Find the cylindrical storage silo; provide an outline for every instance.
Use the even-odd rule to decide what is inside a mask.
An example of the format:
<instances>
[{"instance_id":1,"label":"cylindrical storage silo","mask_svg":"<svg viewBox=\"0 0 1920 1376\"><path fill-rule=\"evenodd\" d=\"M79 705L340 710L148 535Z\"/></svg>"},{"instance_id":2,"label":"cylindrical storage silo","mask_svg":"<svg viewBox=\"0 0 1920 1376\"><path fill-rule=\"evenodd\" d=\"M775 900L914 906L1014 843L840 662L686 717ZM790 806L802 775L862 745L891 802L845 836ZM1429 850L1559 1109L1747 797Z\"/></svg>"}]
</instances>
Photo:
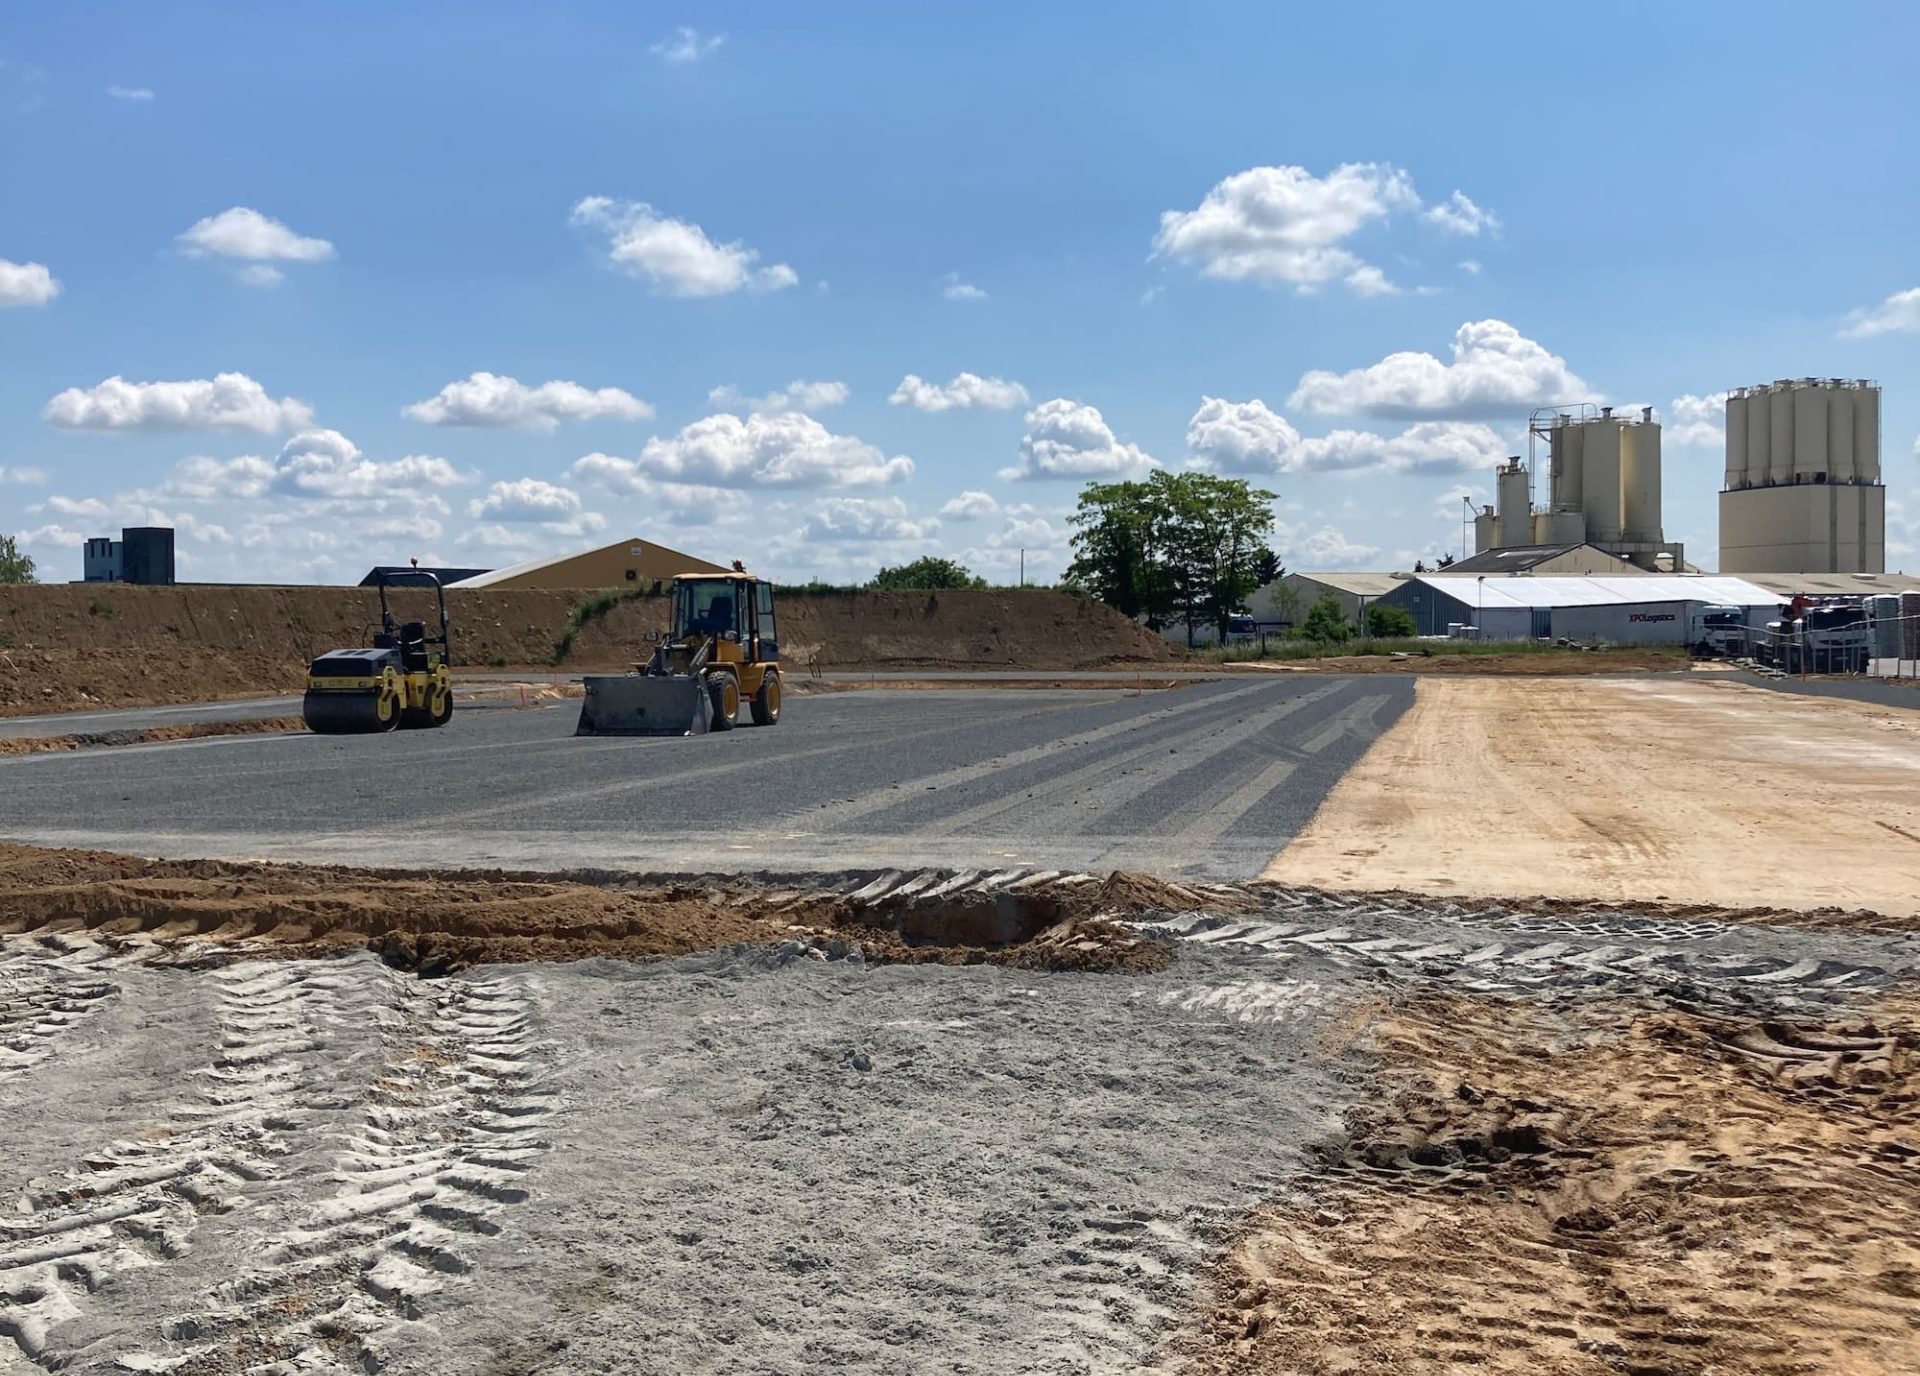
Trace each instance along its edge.
<instances>
[{"instance_id":1,"label":"cylindrical storage silo","mask_svg":"<svg viewBox=\"0 0 1920 1376\"><path fill-rule=\"evenodd\" d=\"M1583 512L1576 510L1550 512L1547 525L1547 535L1543 543L1555 545L1569 545L1585 543L1587 539L1586 519Z\"/></svg>"},{"instance_id":2,"label":"cylindrical storage silo","mask_svg":"<svg viewBox=\"0 0 1920 1376\"><path fill-rule=\"evenodd\" d=\"M1724 490L1733 490L1747 486L1745 475L1746 471L1748 442L1746 401L1741 392L1728 392L1725 404L1725 467Z\"/></svg>"},{"instance_id":3,"label":"cylindrical storage silo","mask_svg":"<svg viewBox=\"0 0 1920 1376\"><path fill-rule=\"evenodd\" d=\"M1494 548L1495 530L1495 517L1493 508L1489 506L1478 509L1474 517L1475 547L1476 553L1483 553Z\"/></svg>"},{"instance_id":4,"label":"cylindrical storage silo","mask_svg":"<svg viewBox=\"0 0 1920 1376\"><path fill-rule=\"evenodd\" d=\"M1621 476L1623 528L1624 537L1628 542L1659 543L1661 538L1661 429L1657 422L1649 421L1622 427Z\"/></svg>"},{"instance_id":5,"label":"cylindrical storage silo","mask_svg":"<svg viewBox=\"0 0 1920 1376\"><path fill-rule=\"evenodd\" d=\"M1764 388L1749 389L1745 400L1747 416L1746 427L1748 443L1745 487L1762 487L1770 482L1771 427L1770 414L1770 392Z\"/></svg>"},{"instance_id":6,"label":"cylindrical storage silo","mask_svg":"<svg viewBox=\"0 0 1920 1376\"><path fill-rule=\"evenodd\" d=\"M1795 398L1792 383L1776 382L1767 393L1770 430L1768 480L1769 484L1783 485L1791 482L1794 463L1794 430L1793 421Z\"/></svg>"},{"instance_id":7,"label":"cylindrical storage silo","mask_svg":"<svg viewBox=\"0 0 1920 1376\"><path fill-rule=\"evenodd\" d=\"M1530 476L1527 470L1516 460L1498 470L1496 491L1497 509L1497 548L1522 547L1531 541L1532 527Z\"/></svg>"},{"instance_id":8,"label":"cylindrical storage silo","mask_svg":"<svg viewBox=\"0 0 1920 1376\"><path fill-rule=\"evenodd\" d=\"M1854 430L1855 417L1853 392L1844 383L1835 381L1827 386L1827 408L1828 430L1827 442L1828 482L1849 483L1856 477Z\"/></svg>"},{"instance_id":9,"label":"cylindrical storage silo","mask_svg":"<svg viewBox=\"0 0 1920 1376\"><path fill-rule=\"evenodd\" d=\"M1863 483L1878 483L1881 479L1880 456L1880 389L1862 382L1856 384L1853 392L1854 412L1854 467L1855 481Z\"/></svg>"},{"instance_id":10,"label":"cylindrical storage silo","mask_svg":"<svg viewBox=\"0 0 1920 1376\"><path fill-rule=\"evenodd\" d=\"M1542 509L1534 511L1532 519L1532 544L1537 545L1546 545L1554 543L1551 533L1551 514L1548 510Z\"/></svg>"},{"instance_id":11,"label":"cylindrical storage silo","mask_svg":"<svg viewBox=\"0 0 1920 1376\"><path fill-rule=\"evenodd\" d=\"M1792 470L1794 481L1824 480L1829 470L1827 458L1828 400L1830 393L1824 385L1809 379L1795 386L1792 393L1794 429Z\"/></svg>"},{"instance_id":12,"label":"cylindrical storage silo","mask_svg":"<svg viewBox=\"0 0 1920 1376\"><path fill-rule=\"evenodd\" d=\"M1620 541L1622 533L1621 455L1623 423L1616 419L1604 418L1581 425L1581 507L1585 514L1588 539L1601 544Z\"/></svg>"}]
</instances>

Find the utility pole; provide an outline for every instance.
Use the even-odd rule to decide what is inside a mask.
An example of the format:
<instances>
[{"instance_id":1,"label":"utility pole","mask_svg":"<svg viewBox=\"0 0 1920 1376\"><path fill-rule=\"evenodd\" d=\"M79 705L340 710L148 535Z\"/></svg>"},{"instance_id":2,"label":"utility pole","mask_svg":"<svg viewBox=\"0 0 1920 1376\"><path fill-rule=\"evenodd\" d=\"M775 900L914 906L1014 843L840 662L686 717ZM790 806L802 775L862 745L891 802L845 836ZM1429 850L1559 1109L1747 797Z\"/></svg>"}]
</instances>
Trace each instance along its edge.
<instances>
[{"instance_id":1,"label":"utility pole","mask_svg":"<svg viewBox=\"0 0 1920 1376\"><path fill-rule=\"evenodd\" d=\"M1024 574L1024 548L1022 547L1019 552L1019 586L1023 589L1025 585Z\"/></svg>"}]
</instances>

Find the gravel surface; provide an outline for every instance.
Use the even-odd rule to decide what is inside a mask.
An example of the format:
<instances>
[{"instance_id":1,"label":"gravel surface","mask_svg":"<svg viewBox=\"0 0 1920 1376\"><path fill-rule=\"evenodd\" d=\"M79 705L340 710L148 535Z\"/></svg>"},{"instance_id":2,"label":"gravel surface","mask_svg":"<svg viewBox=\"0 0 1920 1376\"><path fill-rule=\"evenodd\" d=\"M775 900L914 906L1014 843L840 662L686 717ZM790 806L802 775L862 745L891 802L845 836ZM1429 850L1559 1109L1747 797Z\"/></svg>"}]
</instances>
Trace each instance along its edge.
<instances>
[{"instance_id":1,"label":"gravel surface","mask_svg":"<svg viewBox=\"0 0 1920 1376\"><path fill-rule=\"evenodd\" d=\"M434 981L405 977L367 956L184 969L211 953L192 944L102 943L52 932L0 942L0 1121L0 1335L0 1370L421 1373L953 1372L1087 1375L1148 1370L1209 1306L1208 1271L1255 1205L1292 1196L1369 1082L1365 1060L1342 1052L1366 1021L1410 994L1487 995L1607 1008L1627 999L1724 1018L1812 1017L1854 1006L1916 968L1916 937L1742 926L1697 915L1456 906L1268 887L1242 891L1233 905L1138 920L1176 952L1155 975L1045 974L991 967L879 966L787 945L691 955L667 963L494 966Z\"/></svg>"},{"instance_id":2,"label":"gravel surface","mask_svg":"<svg viewBox=\"0 0 1920 1376\"><path fill-rule=\"evenodd\" d=\"M689 870L1023 865L1238 877L1253 875L1305 824L1329 788L1412 699L1410 679L1285 676L1149 691L968 689L836 694L794 700L780 725L691 739L573 738L578 705L459 714L447 730L378 736L245 738L0 760L0 838L167 856L213 856L413 866L446 864L548 869L587 865Z\"/></svg>"}]
</instances>

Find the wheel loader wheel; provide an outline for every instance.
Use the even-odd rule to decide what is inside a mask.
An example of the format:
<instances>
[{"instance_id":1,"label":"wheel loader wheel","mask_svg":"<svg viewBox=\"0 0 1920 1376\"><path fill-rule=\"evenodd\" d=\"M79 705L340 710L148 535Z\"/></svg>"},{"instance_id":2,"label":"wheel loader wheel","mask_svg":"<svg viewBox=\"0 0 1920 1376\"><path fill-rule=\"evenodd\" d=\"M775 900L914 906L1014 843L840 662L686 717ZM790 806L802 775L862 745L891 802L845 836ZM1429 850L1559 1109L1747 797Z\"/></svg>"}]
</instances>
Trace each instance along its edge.
<instances>
[{"instance_id":1,"label":"wheel loader wheel","mask_svg":"<svg viewBox=\"0 0 1920 1376\"><path fill-rule=\"evenodd\" d=\"M718 732L732 729L736 725L740 703L738 680L730 673L716 673L708 679L708 689L713 710L710 730Z\"/></svg>"},{"instance_id":2,"label":"wheel loader wheel","mask_svg":"<svg viewBox=\"0 0 1920 1376\"><path fill-rule=\"evenodd\" d=\"M751 700L750 708L751 718L756 725L763 726L778 724L781 710L781 685L778 671L768 670L763 677L760 689Z\"/></svg>"}]
</instances>

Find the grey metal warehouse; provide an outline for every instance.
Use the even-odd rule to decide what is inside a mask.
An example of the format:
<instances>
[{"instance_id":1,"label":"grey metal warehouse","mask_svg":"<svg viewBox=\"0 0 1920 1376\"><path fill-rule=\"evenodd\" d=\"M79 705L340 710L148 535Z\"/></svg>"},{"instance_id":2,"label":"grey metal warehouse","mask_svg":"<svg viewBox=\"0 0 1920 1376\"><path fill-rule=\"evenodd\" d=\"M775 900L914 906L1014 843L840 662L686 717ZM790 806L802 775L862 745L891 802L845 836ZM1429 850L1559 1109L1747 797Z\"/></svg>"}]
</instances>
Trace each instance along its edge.
<instances>
[{"instance_id":1,"label":"grey metal warehouse","mask_svg":"<svg viewBox=\"0 0 1920 1376\"><path fill-rule=\"evenodd\" d=\"M1447 574L1413 575L1378 601L1403 608L1413 616L1419 635L1447 635L1453 626L1474 626L1483 639L1565 638L1585 642L1621 644L1684 644L1697 615L1709 605L1743 608L1749 625L1762 630L1787 599L1745 580L1729 576L1660 574L1518 577Z\"/></svg>"}]
</instances>

